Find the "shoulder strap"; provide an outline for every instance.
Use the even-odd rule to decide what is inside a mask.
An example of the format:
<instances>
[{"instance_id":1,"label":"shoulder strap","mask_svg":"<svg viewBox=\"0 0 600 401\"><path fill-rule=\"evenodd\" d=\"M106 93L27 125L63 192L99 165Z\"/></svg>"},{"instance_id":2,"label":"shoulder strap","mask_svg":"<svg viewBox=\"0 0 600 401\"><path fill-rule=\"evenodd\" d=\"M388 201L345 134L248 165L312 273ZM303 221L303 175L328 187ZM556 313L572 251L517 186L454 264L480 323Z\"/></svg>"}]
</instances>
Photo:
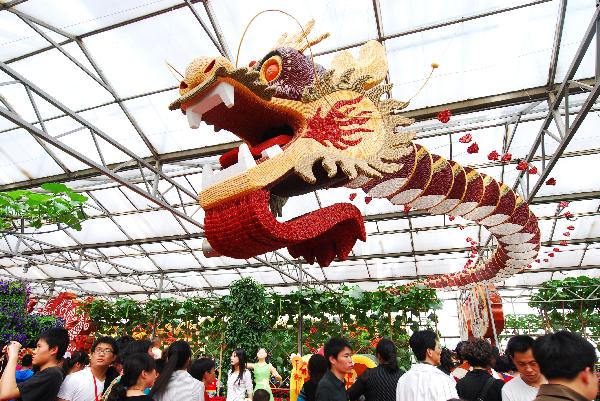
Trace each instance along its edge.
<instances>
[{"instance_id":1,"label":"shoulder strap","mask_svg":"<svg viewBox=\"0 0 600 401\"><path fill-rule=\"evenodd\" d=\"M495 382L496 378L495 380L491 375L487 380L481 391L476 399L476 401L484 401L485 397L492 386Z\"/></svg>"}]
</instances>

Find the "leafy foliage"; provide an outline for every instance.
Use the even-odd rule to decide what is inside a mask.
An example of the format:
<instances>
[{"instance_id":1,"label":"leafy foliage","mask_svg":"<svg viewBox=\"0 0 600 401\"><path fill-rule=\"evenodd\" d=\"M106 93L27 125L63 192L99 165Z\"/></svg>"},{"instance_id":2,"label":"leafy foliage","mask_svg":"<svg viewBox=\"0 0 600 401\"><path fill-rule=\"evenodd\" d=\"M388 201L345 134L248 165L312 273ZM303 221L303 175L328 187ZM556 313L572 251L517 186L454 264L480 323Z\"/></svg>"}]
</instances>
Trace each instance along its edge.
<instances>
[{"instance_id":1,"label":"leafy foliage","mask_svg":"<svg viewBox=\"0 0 600 401\"><path fill-rule=\"evenodd\" d=\"M81 222L87 218L83 208L88 198L81 194L75 192L64 184L56 183L46 183L40 187L49 193L42 193L25 190L18 190L7 192L0 192L0 232L12 231L23 222L34 228L40 228L44 223L55 224L62 224L77 230L81 230Z\"/></svg>"},{"instance_id":2,"label":"leafy foliage","mask_svg":"<svg viewBox=\"0 0 600 401\"><path fill-rule=\"evenodd\" d=\"M228 320L225 332L225 343L229 349L242 348L250 355L254 355L263 344L263 340L270 327L269 322L269 304L264 286L249 278L243 278L232 283L229 287L230 294L222 298L223 307L228 311Z\"/></svg>"},{"instance_id":3,"label":"leafy foliage","mask_svg":"<svg viewBox=\"0 0 600 401\"><path fill-rule=\"evenodd\" d=\"M377 341L383 337L392 338L398 346L400 367L410 367L410 353L408 345L409 330L436 326L437 318L434 311L442 305L434 289L412 287L398 291L398 295L393 294L390 287L381 287L377 292L364 292L358 287L343 286L332 292L323 292L308 287L284 295L266 292L261 285L249 279L242 279L231 284L229 296L210 298L196 297L181 301L166 298L140 303L129 300L120 300L113 302L95 300L82 306L96 325L100 334L116 335L131 334L139 338L151 336L153 330L165 339L184 339L190 342L196 354L211 355L217 359L225 346L229 353L234 347L243 346L251 357L258 347L264 347L271 352L271 361L284 373L289 367L289 355L298 351L298 327L301 320L300 345L303 353L314 352L331 336L343 336L348 338L356 353L373 353Z\"/></svg>"},{"instance_id":4,"label":"leafy foliage","mask_svg":"<svg viewBox=\"0 0 600 401\"><path fill-rule=\"evenodd\" d=\"M595 278L584 276L567 278L563 280L552 280L545 282L542 286L531 298L528 305L538 309L546 331L555 331L564 329L580 333L585 336L600 337L600 298L597 294L600 286L600 278Z\"/></svg>"},{"instance_id":5,"label":"leafy foliage","mask_svg":"<svg viewBox=\"0 0 600 401\"><path fill-rule=\"evenodd\" d=\"M26 307L29 296L28 288L23 282L17 281L4 281L0 280L0 343L4 344L10 341L18 341L25 346L32 347L42 331L54 327L61 327L63 324L62 320L54 316L32 315L27 314Z\"/></svg>"}]
</instances>

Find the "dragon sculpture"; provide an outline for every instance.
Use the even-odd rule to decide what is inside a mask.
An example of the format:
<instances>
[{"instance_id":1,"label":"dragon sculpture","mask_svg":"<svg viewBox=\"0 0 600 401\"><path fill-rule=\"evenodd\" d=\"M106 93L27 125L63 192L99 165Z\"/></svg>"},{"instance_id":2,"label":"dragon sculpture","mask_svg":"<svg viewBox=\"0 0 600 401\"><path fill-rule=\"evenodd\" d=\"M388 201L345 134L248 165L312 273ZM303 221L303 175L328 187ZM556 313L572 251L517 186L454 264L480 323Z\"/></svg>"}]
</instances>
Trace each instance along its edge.
<instances>
[{"instance_id":1,"label":"dragon sculpture","mask_svg":"<svg viewBox=\"0 0 600 401\"><path fill-rule=\"evenodd\" d=\"M180 110L186 115L191 128L197 128L203 120L217 131L224 129L243 139L243 145L220 156L221 171L213 171L208 165L203 168L200 203L205 211L205 235L213 250L224 256L245 259L285 247L293 257L303 257L307 262L327 266L336 258L346 260L357 239L366 240L364 222L359 210L350 203L335 204L283 223L276 219L287 198L334 187L362 188L369 197L384 198L397 205L408 205L413 210L425 210L434 215L449 214L466 218L484 226L497 238L498 246L490 258L451 274L432 276L423 281L425 285L436 288L468 287L478 282L501 281L532 263L540 247L540 233L537 220L525 202L507 186L486 175L430 153L422 146L413 142L414 132L398 131L397 127L409 126L414 121L400 115L408 103L382 97L393 85L384 83L388 69L385 51L380 43L371 40L362 46L356 59L348 51L337 54L329 70L313 63L312 58L302 54L308 47L324 39L327 34L310 41L307 36L315 21L311 21L299 34L281 37L274 48L259 61L238 69L225 57L206 57L195 59L187 68L179 87L180 97L168 107L172 110Z\"/></svg>"}]
</instances>

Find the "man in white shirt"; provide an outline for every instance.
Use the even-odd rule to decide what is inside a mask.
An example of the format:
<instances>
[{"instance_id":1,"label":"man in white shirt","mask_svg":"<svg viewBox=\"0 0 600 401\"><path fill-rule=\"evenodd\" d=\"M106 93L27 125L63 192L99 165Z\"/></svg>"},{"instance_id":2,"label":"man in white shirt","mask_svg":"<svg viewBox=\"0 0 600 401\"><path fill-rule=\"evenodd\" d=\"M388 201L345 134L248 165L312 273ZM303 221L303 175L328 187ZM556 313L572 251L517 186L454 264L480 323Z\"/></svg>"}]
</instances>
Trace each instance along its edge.
<instances>
[{"instance_id":1,"label":"man in white shirt","mask_svg":"<svg viewBox=\"0 0 600 401\"><path fill-rule=\"evenodd\" d=\"M67 376L63 382L57 397L57 401L96 401L101 399L107 373L110 366L116 358L118 351L118 347L114 339L110 337L101 337L95 341L91 348L90 361L90 366L82 370Z\"/></svg>"},{"instance_id":2,"label":"man in white shirt","mask_svg":"<svg viewBox=\"0 0 600 401\"><path fill-rule=\"evenodd\" d=\"M454 398L458 398L454 380L437 368L440 363L441 348L436 334L431 330L414 332L409 341L410 346L419 363L412 366L410 370L400 377L397 385L396 396L396 401L444 401Z\"/></svg>"},{"instance_id":3,"label":"man in white shirt","mask_svg":"<svg viewBox=\"0 0 600 401\"><path fill-rule=\"evenodd\" d=\"M507 345L506 352L510 357L517 369L519 374L504 385L502 389L502 401L532 401L536 398L539 389L541 385L546 383L545 377L541 374L539 366L536 361L533 354L533 348L534 340L530 336L524 335L518 335L511 338Z\"/></svg>"}]
</instances>

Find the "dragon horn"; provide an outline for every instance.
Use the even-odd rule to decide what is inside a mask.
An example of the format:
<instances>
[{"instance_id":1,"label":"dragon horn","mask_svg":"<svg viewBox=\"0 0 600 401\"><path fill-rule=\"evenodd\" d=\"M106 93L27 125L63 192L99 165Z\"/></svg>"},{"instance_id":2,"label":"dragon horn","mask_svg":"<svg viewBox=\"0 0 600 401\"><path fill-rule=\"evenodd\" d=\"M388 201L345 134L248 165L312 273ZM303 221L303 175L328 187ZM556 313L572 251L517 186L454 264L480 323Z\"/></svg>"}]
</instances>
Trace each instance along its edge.
<instances>
[{"instance_id":1,"label":"dragon horn","mask_svg":"<svg viewBox=\"0 0 600 401\"><path fill-rule=\"evenodd\" d=\"M470 168L464 168L455 162L447 160L440 156L430 154L423 146L412 143L413 150L399 161L402 166L397 172L385 175L381 178L370 179L360 176L347 186L355 188L361 187L369 196L389 199L393 204L410 206L411 210L425 210L434 215L446 214L463 217L481 224L496 237L498 246L489 259L476 263L472 266L468 264L459 272L435 276L425 279L422 283L432 288L468 287L480 282L488 282L501 281L521 270L534 260L540 248L540 233L536 217L529 209L527 203L507 186L487 175Z\"/></svg>"}]
</instances>

